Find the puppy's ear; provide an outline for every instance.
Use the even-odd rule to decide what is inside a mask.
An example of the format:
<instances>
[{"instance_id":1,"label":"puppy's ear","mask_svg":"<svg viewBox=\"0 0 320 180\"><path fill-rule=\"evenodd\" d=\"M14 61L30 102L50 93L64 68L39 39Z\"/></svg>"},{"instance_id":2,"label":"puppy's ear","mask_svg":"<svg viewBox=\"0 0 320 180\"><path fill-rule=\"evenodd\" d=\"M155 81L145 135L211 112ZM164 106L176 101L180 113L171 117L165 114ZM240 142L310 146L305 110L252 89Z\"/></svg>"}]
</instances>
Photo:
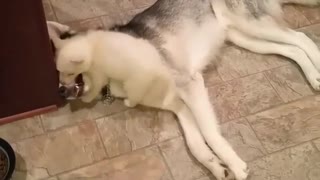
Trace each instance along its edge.
<instances>
[{"instance_id":1,"label":"puppy's ear","mask_svg":"<svg viewBox=\"0 0 320 180\"><path fill-rule=\"evenodd\" d=\"M60 39L60 35L69 31L70 31L70 27L66 25L61 24L56 22L51 21L47 21L47 26L50 39L52 40L54 44L57 49L61 48L63 44L63 40Z\"/></svg>"},{"instance_id":2,"label":"puppy's ear","mask_svg":"<svg viewBox=\"0 0 320 180\"><path fill-rule=\"evenodd\" d=\"M55 31L57 32L55 33L61 34L65 32L70 31L70 27L66 25L61 24L53 21L47 21L47 24L48 28L53 29Z\"/></svg>"}]
</instances>

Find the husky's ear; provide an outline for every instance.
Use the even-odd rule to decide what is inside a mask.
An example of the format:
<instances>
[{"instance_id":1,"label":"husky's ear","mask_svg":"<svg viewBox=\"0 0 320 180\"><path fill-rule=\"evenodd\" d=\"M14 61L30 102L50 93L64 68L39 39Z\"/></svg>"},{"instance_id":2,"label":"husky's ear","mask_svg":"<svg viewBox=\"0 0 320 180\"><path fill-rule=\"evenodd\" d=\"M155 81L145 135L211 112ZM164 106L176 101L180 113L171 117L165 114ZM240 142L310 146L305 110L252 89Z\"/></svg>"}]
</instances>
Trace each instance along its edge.
<instances>
[{"instance_id":1,"label":"husky's ear","mask_svg":"<svg viewBox=\"0 0 320 180\"><path fill-rule=\"evenodd\" d=\"M66 32L70 31L70 27L66 25L61 24L56 22L51 21L47 21L47 26L50 39L52 40L56 48L59 49L63 44L63 40L60 39L60 35Z\"/></svg>"}]
</instances>

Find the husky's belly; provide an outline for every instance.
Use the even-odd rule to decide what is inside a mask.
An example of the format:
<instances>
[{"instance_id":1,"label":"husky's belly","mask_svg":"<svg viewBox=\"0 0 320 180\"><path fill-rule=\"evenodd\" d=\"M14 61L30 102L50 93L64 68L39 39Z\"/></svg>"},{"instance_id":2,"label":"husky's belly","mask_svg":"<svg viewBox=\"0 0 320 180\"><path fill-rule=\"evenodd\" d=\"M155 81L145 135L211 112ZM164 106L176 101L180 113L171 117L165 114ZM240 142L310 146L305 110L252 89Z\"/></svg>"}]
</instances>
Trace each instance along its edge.
<instances>
[{"instance_id":1,"label":"husky's belly","mask_svg":"<svg viewBox=\"0 0 320 180\"><path fill-rule=\"evenodd\" d=\"M180 24L178 30L173 33L163 33L163 43L160 48L166 53L166 58L177 68L182 70L186 70L190 73L203 70L206 65L213 59L217 52L224 43L225 35L223 27L219 25L219 24L213 15L209 15L203 18L201 23L199 24L192 21L186 20Z\"/></svg>"}]
</instances>

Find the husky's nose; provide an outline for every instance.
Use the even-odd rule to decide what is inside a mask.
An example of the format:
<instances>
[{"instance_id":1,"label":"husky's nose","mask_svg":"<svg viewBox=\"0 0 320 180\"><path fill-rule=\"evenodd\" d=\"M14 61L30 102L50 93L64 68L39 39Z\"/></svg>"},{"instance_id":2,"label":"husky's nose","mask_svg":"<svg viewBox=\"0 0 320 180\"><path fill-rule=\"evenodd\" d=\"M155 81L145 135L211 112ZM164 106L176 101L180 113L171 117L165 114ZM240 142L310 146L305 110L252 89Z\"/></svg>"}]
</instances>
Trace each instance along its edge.
<instances>
[{"instance_id":1,"label":"husky's nose","mask_svg":"<svg viewBox=\"0 0 320 180\"><path fill-rule=\"evenodd\" d=\"M69 93L68 88L64 86L60 86L58 90L59 95L64 98L65 98L65 99L69 97Z\"/></svg>"}]
</instances>

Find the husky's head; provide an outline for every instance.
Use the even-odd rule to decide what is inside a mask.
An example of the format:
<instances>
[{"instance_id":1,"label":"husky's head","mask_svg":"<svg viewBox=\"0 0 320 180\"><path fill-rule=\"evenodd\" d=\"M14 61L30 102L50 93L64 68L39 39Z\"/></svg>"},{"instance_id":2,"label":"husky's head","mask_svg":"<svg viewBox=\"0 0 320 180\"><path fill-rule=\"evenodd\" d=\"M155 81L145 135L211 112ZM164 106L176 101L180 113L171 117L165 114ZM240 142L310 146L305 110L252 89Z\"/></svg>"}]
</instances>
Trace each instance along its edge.
<instances>
[{"instance_id":1,"label":"husky's head","mask_svg":"<svg viewBox=\"0 0 320 180\"><path fill-rule=\"evenodd\" d=\"M85 35L78 35L67 26L54 22L47 22L48 29L49 35L55 47L55 57L57 70L59 71L60 91L61 95L67 98L76 98L89 89L88 84L89 86L88 78L81 78L81 76L86 74L90 69L92 62L92 48L90 44Z\"/></svg>"}]
</instances>

